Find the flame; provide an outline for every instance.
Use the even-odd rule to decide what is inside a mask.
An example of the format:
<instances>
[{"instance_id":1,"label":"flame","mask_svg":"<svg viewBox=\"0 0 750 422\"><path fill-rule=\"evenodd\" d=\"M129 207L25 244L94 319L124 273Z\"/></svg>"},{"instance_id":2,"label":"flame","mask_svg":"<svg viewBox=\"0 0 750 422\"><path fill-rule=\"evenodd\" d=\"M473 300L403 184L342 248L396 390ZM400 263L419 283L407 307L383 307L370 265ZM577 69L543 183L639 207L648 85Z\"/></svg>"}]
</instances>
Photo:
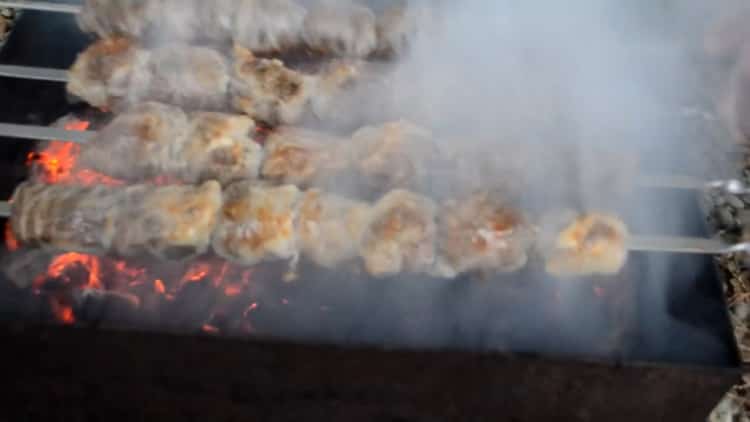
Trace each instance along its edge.
<instances>
[{"instance_id":1,"label":"flame","mask_svg":"<svg viewBox=\"0 0 750 422\"><path fill-rule=\"evenodd\" d=\"M19 242L15 236L12 229L10 222L8 221L5 228L5 242L7 250L11 252L18 250L20 246Z\"/></svg>"},{"instance_id":2,"label":"flame","mask_svg":"<svg viewBox=\"0 0 750 422\"><path fill-rule=\"evenodd\" d=\"M52 184L63 183L74 183L86 185L98 184L115 185L123 185L125 182L88 169L81 169L77 167L77 158L81 148L78 143L62 141L51 141L42 151L29 153L27 160L27 165L34 165L39 171L41 181ZM91 122L80 120L74 120L65 124L64 129L74 131L86 131L89 127Z\"/></svg>"}]
</instances>

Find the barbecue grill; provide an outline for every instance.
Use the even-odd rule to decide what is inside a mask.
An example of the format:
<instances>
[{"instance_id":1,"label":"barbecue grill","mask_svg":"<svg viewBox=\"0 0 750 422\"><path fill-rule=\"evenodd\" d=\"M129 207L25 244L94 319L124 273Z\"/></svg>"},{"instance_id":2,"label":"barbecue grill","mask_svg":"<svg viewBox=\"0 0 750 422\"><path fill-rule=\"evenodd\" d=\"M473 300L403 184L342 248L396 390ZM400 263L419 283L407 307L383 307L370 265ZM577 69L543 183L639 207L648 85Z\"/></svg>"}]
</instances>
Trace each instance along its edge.
<instances>
[{"instance_id":1,"label":"barbecue grill","mask_svg":"<svg viewBox=\"0 0 750 422\"><path fill-rule=\"evenodd\" d=\"M345 271L330 271L302 262L297 283L283 283L284 269L276 265L258 265L236 301L224 301L228 286L214 286L212 270L198 275L170 300L151 294L137 298L88 288L66 294L77 324L72 328L48 323L61 319L45 294L18 287L6 277L0 281L0 334L14 355L0 364L8 376L3 393L14 405L4 409L9 419L27 420L191 418L281 420L538 420L546 417L567 420L700 420L739 377L741 365L727 314L719 275L710 255L748 248L709 238L699 199L705 189L743 190L744 186L729 182L711 182L692 177L641 174L638 194L649 207L633 209L623 220L661 222L652 226L632 226L631 254L624 270L613 280L590 277L571 283L550 283L535 267L482 282L463 277L447 281L418 276L379 280ZM5 95L0 115L5 178L0 186L5 199L26 176L26 160L35 140L88 141L108 115L68 101L61 80L77 54L90 42L68 14L26 10L0 55L0 89ZM14 271L33 271L53 258L39 253L19 259L19 251L6 253L6 265ZM67 116L93 123L89 132L49 127L56 119ZM50 282L61 284L91 276L84 268L75 268ZM119 262L102 260L103 277L118 278ZM689 225L669 225L669 211L679 208ZM41 8L73 13L77 8L38 2ZM9 204L1 203L0 212L8 216ZM432 315L435 309L444 309L445 316Z\"/></svg>"}]
</instances>

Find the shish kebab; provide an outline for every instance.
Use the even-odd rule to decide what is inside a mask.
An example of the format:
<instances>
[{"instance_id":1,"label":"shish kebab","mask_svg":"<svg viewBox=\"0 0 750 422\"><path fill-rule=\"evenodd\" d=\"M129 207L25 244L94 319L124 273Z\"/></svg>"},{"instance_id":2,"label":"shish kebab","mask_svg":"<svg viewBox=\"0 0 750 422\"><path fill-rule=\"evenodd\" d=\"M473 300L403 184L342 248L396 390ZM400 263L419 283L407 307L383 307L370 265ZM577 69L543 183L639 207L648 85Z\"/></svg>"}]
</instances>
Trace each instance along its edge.
<instances>
[{"instance_id":1,"label":"shish kebab","mask_svg":"<svg viewBox=\"0 0 750 422\"><path fill-rule=\"evenodd\" d=\"M315 74L306 74L287 68L281 60L258 58L246 49L235 47L229 59L211 48L180 45L168 45L152 50L142 49L130 40L123 38L109 38L98 41L82 52L68 72L15 66L0 66L0 76L66 81L69 92L94 106L114 110L126 109L136 104L151 101L159 101L188 109L212 111L233 111L245 114L254 119L272 124L291 124L308 115L327 117L332 99L339 95L358 78L362 65L358 62L334 59Z\"/></svg>"},{"instance_id":2,"label":"shish kebab","mask_svg":"<svg viewBox=\"0 0 750 422\"><path fill-rule=\"evenodd\" d=\"M499 197L486 192L439 204L424 196L405 190L392 190L374 203L351 200L315 189L303 191L292 185L266 186L255 181L242 181L231 184L223 191L217 182L209 181L200 185L166 186L133 185L128 187L56 185L24 183L17 188L12 201L11 230L22 245L42 247L52 252L76 252L127 257L144 255L166 260L188 258L211 250L217 255L239 265L251 266L262 262L295 259L303 255L321 266L333 268L349 260L359 259L368 273L376 278L406 273L417 273L449 278L468 272L514 272L525 266L537 239L536 231L519 211L509 206ZM605 214L589 213L582 215L570 214L551 225L550 238L536 244L550 274L564 276L617 273L626 262L628 229L616 218Z\"/></svg>"},{"instance_id":3,"label":"shish kebab","mask_svg":"<svg viewBox=\"0 0 750 422\"><path fill-rule=\"evenodd\" d=\"M78 14L77 20L82 31L102 37L122 36L145 41L165 41L226 43L234 42L254 52L275 52L290 49L304 49L322 54L353 57L399 53L404 49L416 28L413 13L400 1L376 15L370 8L347 0L331 1L289 0L85 0L82 5L64 5L39 1L0 1L0 6Z\"/></svg>"}]
</instances>

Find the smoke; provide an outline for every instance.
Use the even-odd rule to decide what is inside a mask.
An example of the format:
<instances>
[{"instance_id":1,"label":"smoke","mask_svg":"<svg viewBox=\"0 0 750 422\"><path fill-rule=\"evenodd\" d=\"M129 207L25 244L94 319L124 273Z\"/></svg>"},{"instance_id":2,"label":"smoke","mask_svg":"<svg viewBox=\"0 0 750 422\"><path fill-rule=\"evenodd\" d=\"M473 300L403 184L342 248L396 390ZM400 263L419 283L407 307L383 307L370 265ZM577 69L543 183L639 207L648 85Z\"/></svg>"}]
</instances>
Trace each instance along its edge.
<instances>
[{"instance_id":1,"label":"smoke","mask_svg":"<svg viewBox=\"0 0 750 422\"><path fill-rule=\"evenodd\" d=\"M390 70L387 89L359 90L346 109L362 124L405 118L431 129L445 155L466 154L476 160L476 168L485 168L478 177L469 177L465 190L492 187L500 176L517 180L521 191L520 205L526 210L561 212L565 209L610 211L622 216L636 234L703 235L700 215L696 215L697 199L690 193L676 197L660 191L645 193L634 184L635 177L673 173L708 178L723 174L711 159L711 153L725 146L704 135L710 122L691 117L690 110L712 111L700 60L703 30L713 17L709 7L698 2L598 1L559 2L470 0L413 5L419 30L406 55ZM618 280L638 290L639 301L625 306L642 308L632 314L640 336L649 339L649 358L668 356L676 352L670 337L655 333L676 332L683 339L694 338L710 356L720 347L698 326L680 322L668 306L673 297L696 298L685 292L693 287L691 275L703 269L707 262L657 254L631 257L640 272L629 272L630 280ZM486 302L487 286L468 285L465 296L458 295L450 307L444 303L455 291L403 277L399 281L413 294L403 312L431 316L421 320L421 334L441 345L448 336L442 329L450 326L474 332L469 343L480 343L480 332L497 330ZM592 280L543 280L558 287L570 324L560 328L563 333L546 342L535 337L531 349L562 352L577 340L586 341L600 334L605 320L617 326L606 309L593 309L584 298ZM524 311L525 321L505 321L514 328L510 348L524 350L526 344L515 336L534 331L534 312ZM594 281L608 288L619 281L612 277ZM515 168L509 175L497 166L511 162ZM421 336L411 333L403 337L413 341ZM684 285L665 281L684 278ZM393 313L395 304L383 305ZM529 273L516 278L534 278Z\"/></svg>"}]
</instances>

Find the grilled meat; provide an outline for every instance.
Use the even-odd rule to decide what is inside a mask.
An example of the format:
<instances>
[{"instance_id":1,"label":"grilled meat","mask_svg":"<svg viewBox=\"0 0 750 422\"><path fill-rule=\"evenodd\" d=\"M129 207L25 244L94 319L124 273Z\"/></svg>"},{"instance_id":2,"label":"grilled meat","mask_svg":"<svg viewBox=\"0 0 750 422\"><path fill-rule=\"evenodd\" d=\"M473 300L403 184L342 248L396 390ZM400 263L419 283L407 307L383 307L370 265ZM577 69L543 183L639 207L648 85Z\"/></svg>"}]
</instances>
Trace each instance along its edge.
<instances>
[{"instance_id":1,"label":"grilled meat","mask_svg":"<svg viewBox=\"0 0 750 422\"><path fill-rule=\"evenodd\" d=\"M263 178L280 182L293 184L303 187L319 185L327 178L342 171L350 166L350 159L347 155L344 146L344 141L321 133L288 127L281 127L269 136L265 144L266 154L261 173Z\"/></svg>"},{"instance_id":2,"label":"grilled meat","mask_svg":"<svg viewBox=\"0 0 750 422\"><path fill-rule=\"evenodd\" d=\"M306 192L302 200L299 213L298 234L301 252L312 261L324 267L332 268L340 263L357 257L359 252L359 246L362 235L371 210L369 205L363 202L349 200L338 196L324 193L319 190L311 190Z\"/></svg>"},{"instance_id":3,"label":"grilled meat","mask_svg":"<svg viewBox=\"0 0 750 422\"><path fill-rule=\"evenodd\" d=\"M595 274L614 274L620 271L625 264L627 257L627 241L628 233L625 224L615 216L598 213L592 213L577 215L562 213L545 221L543 225L540 247L546 259L546 271L555 276L568 277Z\"/></svg>"},{"instance_id":4,"label":"grilled meat","mask_svg":"<svg viewBox=\"0 0 750 422\"><path fill-rule=\"evenodd\" d=\"M23 244L40 246L56 251L72 251L100 254L113 253L123 256L147 254L163 259L183 258L204 253L210 243L210 238L221 203L221 190L217 182L208 182L198 187L186 186L158 187L139 185L126 188L99 186L90 187L62 185L22 184L14 194L12 224L13 233Z\"/></svg>"},{"instance_id":5,"label":"grilled meat","mask_svg":"<svg viewBox=\"0 0 750 422\"><path fill-rule=\"evenodd\" d=\"M438 217L439 249L440 263L438 272L447 277L453 277L459 274L472 271L513 272L525 266L528 258L528 252L533 243L533 231L519 210L510 207L488 193L478 193L463 201L448 201L444 204Z\"/></svg>"},{"instance_id":6,"label":"grilled meat","mask_svg":"<svg viewBox=\"0 0 750 422\"><path fill-rule=\"evenodd\" d=\"M262 157L262 148L249 137L254 130L254 122L246 116L204 112L187 115L178 108L157 103L144 103L118 116L90 142L83 145L78 163L82 168L89 168L120 179L139 181L162 176L172 176L186 183L197 183L209 180L216 180L225 185L236 180L257 178Z\"/></svg>"},{"instance_id":7,"label":"grilled meat","mask_svg":"<svg viewBox=\"0 0 750 422\"><path fill-rule=\"evenodd\" d=\"M430 199L404 190L393 190L383 197L375 204L365 228L360 247L360 254L364 261L366 270L375 277L385 277L404 272L427 272L432 270L435 260L436 226L435 222L436 206Z\"/></svg>"},{"instance_id":8,"label":"grilled meat","mask_svg":"<svg viewBox=\"0 0 750 422\"><path fill-rule=\"evenodd\" d=\"M227 188L219 222L213 237L213 248L216 253L227 260L243 265L253 265L263 261L296 258L300 254L295 227L301 193L296 187L289 185L278 187L267 187L245 181L236 183Z\"/></svg>"},{"instance_id":9,"label":"grilled meat","mask_svg":"<svg viewBox=\"0 0 750 422\"><path fill-rule=\"evenodd\" d=\"M424 183L429 163L437 157L437 148L429 131L407 122L401 121L396 121L377 126L364 127L352 135L352 144L354 159L360 173L365 179L370 188L377 190L388 190L399 187L407 187L412 188L419 187Z\"/></svg>"},{"instance_id":10,"label":"grilled meat","mask_svg":"<svg viewBox=\"0 0 750 422\"><path fill-rule=\"evenodd\" d=\"M77 20L82 31L93 33L100 37L123 36L150 42L181 42L206 41L220 43L232 41L256 53L267 53L288 50L310 50L328 55L365 57L386 47L389 51L398 51L394 46L401 44L405 33L403 8L392 8L382 17L376 17L369 8L349 2L338 2L295 0L124 0L120 1L86 0Z\"/></svg>"}]
</instances>

